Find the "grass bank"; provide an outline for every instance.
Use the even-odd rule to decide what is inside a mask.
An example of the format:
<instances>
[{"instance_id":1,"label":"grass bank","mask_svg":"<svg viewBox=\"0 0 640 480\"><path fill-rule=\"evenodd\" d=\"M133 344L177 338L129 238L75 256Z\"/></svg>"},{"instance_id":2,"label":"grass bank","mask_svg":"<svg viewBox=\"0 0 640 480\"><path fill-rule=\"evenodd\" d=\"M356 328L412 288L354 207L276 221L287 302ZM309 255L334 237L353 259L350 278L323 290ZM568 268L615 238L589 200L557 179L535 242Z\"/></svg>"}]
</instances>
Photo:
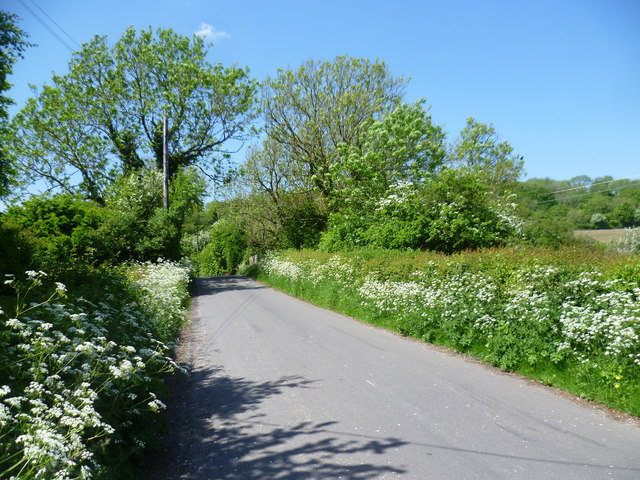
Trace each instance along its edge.
<instances>
[{"instance_id":1,"label":"grass bank","mask_svg":"<svg viewBox=\"0 0 640 480\"><path fill-rule=\"evenodd\" d=\"M333 254L314 251L290 251L266 257L255 274L258 279L289 293L319 305L427 342L446 346L471 355L506 370L513 371L625 412L640 416L640 260L636 257L576 248L553 251L525 249L500 249L446 256L430 253L367 251Z\"/></svg>"}]
</instances>

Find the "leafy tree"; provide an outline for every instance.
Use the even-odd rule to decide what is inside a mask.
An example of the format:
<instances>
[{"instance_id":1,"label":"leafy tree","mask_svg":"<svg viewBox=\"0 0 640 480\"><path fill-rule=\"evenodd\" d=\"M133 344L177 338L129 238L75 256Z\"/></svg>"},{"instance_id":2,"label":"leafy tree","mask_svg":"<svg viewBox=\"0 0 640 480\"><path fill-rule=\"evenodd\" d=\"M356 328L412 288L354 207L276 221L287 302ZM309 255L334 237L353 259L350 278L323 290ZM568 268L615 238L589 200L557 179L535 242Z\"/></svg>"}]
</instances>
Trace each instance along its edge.
<instances>
[{"instance_id":1,"label":"leafy tree","mask_svg":"<svg viewBox=\"0 0 640 480\"><path fill-rule=\"evenodd\" d=\"M112 181L114 172L132 172L141 166L162 166L163 115L168 117L169 164L172 176L182 167L195 166L214 179L222 175L224 159L248 137L248 128L255 116L254 105L255 81L248 79L248 70L211 64L205 60L209 48L200 37L185 38L170 30L146 30L139 32L130 27L112 47L108 46L106 37L96 36L71 58L68 75L60 76L54 75L51 86L46 86L30 100L14 121L17 132L14 146L26 180L44 179L50 187L83 194L102 202L107 185Z\"/></svg>"},{"instance_id":2,"label":"leafy tree","mask_svg":"<svg viewBox=\"0 0 640 480\"><path fill-rule=\"evenodd\" d=\"M589 176L585 175L579 175L581 176L576 176L570 179L569 184L572 187L586 187L590 186L593 182L593 181Z\"/></svg>"},{"instance_id":3,"label":"leafy tree","mask_svg":"<svg viewBox=\"0 0 640 480\"><path fill-rule=\"evenodd\" d=\"M513 188L518 197L519 202L526 212L541 210L546 210L558 204L557 202L548 180L534 179L530 179L525 182L516 183Z\"/></svg>"},{"instance_id":4,"label":"leafy tree","mask_svg":"<svg viewBox=\"0 0 640 480\"><path fill-rule=\"evenodd\" d=\"M588 215L593 215L597 213L601 213L607 215L612 212L612 197L608 195L604 195L600 193L585 196L581 205Z\"/></svg>"},{"instance_id":5,"label":"leafy tree","mask_svg":"<svg viewBox=\"0 0 640 480\"><path fill-rule=\"evenodd\" d=\"M578 208L570 208L566 213L566 219L570 224L572 229L583 229L590 228L590 217L584 209Z\"/></svg>"},{"instance_id":6,"label":"leafy tree","mask_svg":"<svg viewBox=\"0 0 640 480\"><path fill-rule=\"evenodd\" d=\"M384 63L342 56L330 62L308 61L297 70L280 70L276 76L265 81L262 104L265 138L260 147L251 150L243 167L240 179L244 223L250 244L259 248L272 247L295 247L315 245L326 223L327 213L333 207L337 190L344 187L341 163L345 158L340 152L341 148L360 144L362 137L373 122L380 119L399 105L406 81L392 77Z\"/></svg>"},{"instance_id":7,"label":"leafy tree","mask_svg":"<svg viewBox=\"0 0 640 480\"><path fill-rule=\"evenodd\" d=\"M10 89L11 85L7 79L12 72L13 66L18 58L22 58L24 50L30 45L25 39L27 35L18 26L18 17L14 14L4 11L0 11L0 196L7 195L10 179L14 173L6 146L6 138L9 132L8 119L8 107L14 103L10 98L3 94Z\"/></svg>"},{"instance_id":8,"label":"leafy tree","mask_svg":"<svg viewBox=\"0 0 640 480\"><path fill-rule=\"evenodd\" d=\"M91 263L106 256L107 252L101 251L98 229L102 221L102 211L97 204L71 195L62 194L53 196L36 196L17 206L11 207L6 214L7 225L16 225L26 234L21 237L26 240L27 247L31 248L32 262L36 268L46 270L57 270L78 262Z\"/></svg>"},{"instance_id":9,"label":"leafy tree","mask_svg":"<svg viewBox=\"0 0 640 480\"><path fill-rule=\"evenodd\" d=\"M307 189L316 188L324 198L330 198L334 190L333 177L330 172L334 164L340 161L338 150L339 145L358 145L362 135L371 122L391 111L400 103L406 82L401 78L393 78L382 61L372 62L366 59L338 56L332 62L308 61L297 70L280 70L274 78L267 78L264 85L262 106L267 144L264 148L269 156L274 148L286 169L286 178Z\"/></svg>"},{"instance_id":10,"label":"leafy tree","mask_svg":"<svg viewBox=\"0 0 640 480\"><path fill-rule=\"evenodd\" d=\"M448 253L507 244L521 232L521 222L513 211L515 206L493 194L482 177L467 170L444 169L419 185L401 182L391 187L370 214L358 217L352 210L331 215L328 229L321 241L321 247L326 250L341 250L366 245L395 249L427 249Z\"/></svg>"},{"instance_id":11,"label":"leafy tree","mask_svg":"<svg viewBox=\"0 0 640 480\"><path fill-rule=\"evenodd\" d=\"M629 201L623 201L616 205L613 210L611 214L611 225L615 227L630 227L635 226L635 214L636 210L633 203Z\"/></svg>"},{"instance_id":12,"label":"leafy tree","mask_svg":"<svg viewBox=\"0 0 640 480\"><path fill-rule=\"evenodd\" d=\"M104 210L104 219L98 231L104 250L110 252L105 261L114 262L132 260L155 260L159 257L167 259L180 259L180 242L182 234L182 226L188 214L202 207L201 200L205 190L204 182L193 169L182 169L176 176L170 187L170 194L173 199L168 210L163 209L163 181L161 172L154 169L144 169L138 172L122 176L109 193Z\"/></svg>"},{"instance_id":13,"label":"leafy tree","mask_svg":"<svg viewBox=\"0 0 640 480\"><path fill-rule=\"evenodd\" d=\"M339 148L340 161L333 164L330 170L336 190L335 196L341 210L355 205L361 210L384 196L391 186L400 182L421 183L426 180L433 171L442 164L445 155L444 134L441 128L432 124L431 117L423 107L424 99L412 105L402 104L379 120L375 121L364 131L358 144L354 145L341 144Z\"/></svg>"},{"instance_id":14,"label":"leafy tree","mask_svg":"<svg viewBox=\"0 0 640 480\"><path fill-rule=\"evenodd\" d=\"M224 220L216 223L210 230L210 241L204 248L198 257L199 262L199 274L205 276L213 276L234 273L243 260L247 246L246 237L245 233L235 222Z\"/></svg>"},{"instance_id":15,"label":"leafy tree","mask_svg":"<svg viewBox=\"0 0 640 480\"><path fill-rule=\"evenodd\" d=\"M396 209L388 218L380 219L382 199L400 198L426 181L434 170L442 163L444 156L444 135L440 127L433 125L430 116L423 107L423 100L412 105L402 104L379 120L372 122L362 135L359 145L341 144L339 148L341 159L332 166L331 172L336 189L333 202L333 210L329 218L329 230L322 237L322 248L330 250L382 243L389 248L417 247L423 228L408 218L411 214ZM381 230L375 228L374 224L381 221L389 228L387 240L373 238L377 234L382 234Z\"/></svg>"},{"instance_id":16,"label":"leafy tree","mask_svg":"<svg viewBox=\"0 0 640 480\"><path fill-rule=\"evenodd\" d=\"M303 239L307 234L316 239L319 230L324 226L326 215L323 202L318 201L318 193L311 188L302 186L291 173L287 160L281 154L282 150L277 143L266 140L259 149L250 149L247 159L234 184L232 207L224 209L227 216L233 218L246 232L248 244L258 249L275 248L298 247L303 244L310 246L308 241Z\"/></svg>"},{"instance_id":17,"label":"leafy tree","mask_svg":"<svg viewBox=\"0 0 640 480\"><path fill-rule=\"evenodd\" d=\"M595 213L591 216L590 223L594 228L603 229L609 228L609 220L607 216L602 213Z\"/></svg>"},{"instance_id":18,"label":"leafy tree","mask_svg":"<svg viewBox=\"0 0 640 480\"><path fill-rule=\"evenodd\" d=\"M472 118L468 118L465 128L461 132L459 137L452 147L450 155L450 160L455 166L467 168L481 176L490 186L493 191L503 191L517 181L523 172L523 159L513 153L513 149L506 140L501 142L492 124L487 125L478 122Z\"/></svg>"}]
</instances>

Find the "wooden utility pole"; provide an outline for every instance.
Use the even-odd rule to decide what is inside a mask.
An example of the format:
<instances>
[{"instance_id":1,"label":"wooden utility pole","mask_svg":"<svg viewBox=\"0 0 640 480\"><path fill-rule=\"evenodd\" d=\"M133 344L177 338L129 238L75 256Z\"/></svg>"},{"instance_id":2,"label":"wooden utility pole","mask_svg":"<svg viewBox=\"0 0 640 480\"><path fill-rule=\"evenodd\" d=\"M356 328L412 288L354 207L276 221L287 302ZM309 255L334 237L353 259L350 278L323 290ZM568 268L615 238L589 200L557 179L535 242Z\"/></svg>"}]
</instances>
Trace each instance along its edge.
<instances>
[{"instance_id":1,"label":"wooden utility pole","mask_svg":"<svg viewBox=\"0 0 640 480\"><path fill-rule=\"evenodd\" d=\"M163 191L164 207L167 211L169 207L169 163L168 140L168 122L166 114L163 118L163 171L164 187Z\"/></svg>"}]
</instances>

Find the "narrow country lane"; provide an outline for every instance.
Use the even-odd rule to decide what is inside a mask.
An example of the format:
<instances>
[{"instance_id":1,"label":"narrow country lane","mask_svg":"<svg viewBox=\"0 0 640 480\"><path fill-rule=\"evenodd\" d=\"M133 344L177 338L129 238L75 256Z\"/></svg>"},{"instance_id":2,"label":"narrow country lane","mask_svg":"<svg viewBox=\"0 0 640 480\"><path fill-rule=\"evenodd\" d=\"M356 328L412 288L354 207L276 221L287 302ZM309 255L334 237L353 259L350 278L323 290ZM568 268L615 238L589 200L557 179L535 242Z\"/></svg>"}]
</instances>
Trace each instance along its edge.
<instances>
[{"instance_id":1,"label":"narrow country lane","mask_svg":"<svg viewBox=\"0 0 640 480\"><path fill-rule=\"evenodd\" d=\"M192 324L186 331L179 353L181 361L188 364L193 374L173 386L176 393L168 408L173 431L166 450L149 469L149 478L202 480L207 479L391 479L581 479L640 479L640 428L637 422L614 420L600 410L579 404L553 392L456 355L449 354L299 301L244 277L199 278L192 310Z\"/></svg>"}]
</instances>

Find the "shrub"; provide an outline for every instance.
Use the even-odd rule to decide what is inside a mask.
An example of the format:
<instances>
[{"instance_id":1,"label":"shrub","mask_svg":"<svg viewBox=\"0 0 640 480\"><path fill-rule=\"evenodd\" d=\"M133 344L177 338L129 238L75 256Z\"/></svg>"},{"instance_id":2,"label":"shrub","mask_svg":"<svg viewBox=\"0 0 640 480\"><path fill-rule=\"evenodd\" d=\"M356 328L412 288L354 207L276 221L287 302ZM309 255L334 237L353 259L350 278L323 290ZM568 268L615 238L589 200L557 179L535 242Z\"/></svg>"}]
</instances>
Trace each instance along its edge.
<instances>
[{"instance_id":1,"label":"shrub","mask_svg":"<svg viewBox=\"0 0 640 480\"><path fill-rule=\"evenodd\" d=\"M640 254L640 228L634 228L636 229L631 229L626 233L625 237L612 240L609 246L609 248L619 253Z\"/></svg>"},{"instance_id":2,"label":"shrub","mask_svg":"<svg viewBox=\"0 0 640 480\"><path fill-rule=\"evenodd\" d=\"M523 231L525 239L528 243L538 246L557 248L563 245L567 245L573 242L572 225L567 219L560 217L545 214L545 212L536 212L526 221Z\"/></svg>"},{"instance_id":3,"label":"shrub","mask_svg":"<svg viewBox=\"0 0 640 480\"><path fill-rule=\"evenodd\" d=\"M514 213L515 207L507 198L496 198L484 181L475 173L462 170L445 169L423 183L417 185L407 182L399 182L389 187L383 197L374 202L373 211L363 211L358 204L332 214L329 219L329 227L319 244L322 249L332 251L368 246L391 249L426 249L447 253L509 244L512 239L521 237L522 223Z\"/></svg>"},{"instance_id":4,"label":"shrub","mask_svg":"<svg viewBox=\"0 0 640 480\"><path fill-rule=\"evenodd\" d=\"M219 221L211 228L209 236L210 240L197 257L198 261L198 274L202 276L213 276L234 273L243 260L247 249L247 245L246 236L244 232L238 225L231 221Z\"/></svg>"},{"instance_id":5,"label":"shrub","mask_svg":"<svg viewBox=\"0 0 640 480\"><path fill-rule=\"evenodd\" d=\"M103 259L106 254L101 248L100 236L97 231L102 221L102 212L100 206L93 202L83 200L76 196L63 194L52 196L38 196L25 201L22 205L10 208L6 215L7 223L22 228L26 233L21 238L30 237L33 248L32 253L33 262L37 268L52 271L70 263L81 262L91 263Z\"/></svg>"},{"instance_id":6,"label":"shrub","mask_svg":"<svg viewBox=\"0 0 640 480\"><path fill-rule=\"evenodd\" d=\"M0 238L2 242L2 248L0 248L0 274L23 271L26 269L34 269L33 260L34 253L37 247L36 240L31 232L25 229L23 225L6 215L0 214ZM7 289L6 285L0 284L0 295L6 293Z\"/></svg>"}]
</instances>

